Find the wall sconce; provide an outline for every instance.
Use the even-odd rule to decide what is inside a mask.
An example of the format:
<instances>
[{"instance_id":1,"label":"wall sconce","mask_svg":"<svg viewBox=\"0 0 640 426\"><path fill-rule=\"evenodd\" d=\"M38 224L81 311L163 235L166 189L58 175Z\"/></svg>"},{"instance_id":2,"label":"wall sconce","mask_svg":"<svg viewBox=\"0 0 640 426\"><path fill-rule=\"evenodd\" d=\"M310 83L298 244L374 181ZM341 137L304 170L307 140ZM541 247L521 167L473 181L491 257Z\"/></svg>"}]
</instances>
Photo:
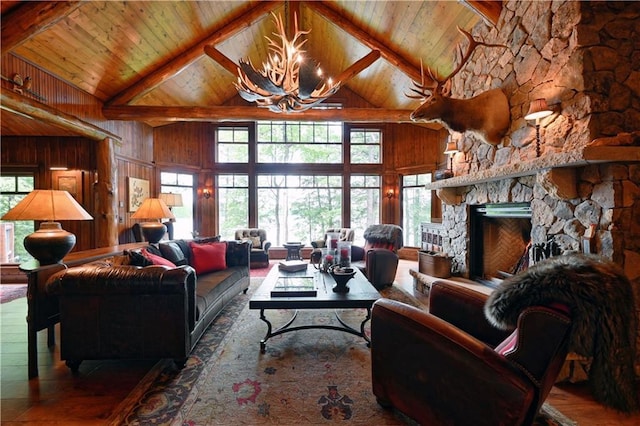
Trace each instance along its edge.
<instances>
[{"instance_id":1,"label":"wall sconce","mask_svg":"<svg viewBox=\"0 0 640 426\"><path fill-rule=\"evenodd\" d=\"M203 196L205 199L209 199L210 198L212 194L210 189L206 188L204 189L203 190Z\"/></svg>"},{"instance_id":2,"label":"wall sconce","mask_svg":"<svg viewBox=\"0 0 640 426\"><path fill-rule=\"evenodd\" d=\"M536 99L530 103L530 107L528 113L523 117L527 120L535 120L536 132L536 157L539 157L541 153L540 148L541 141L540 140L540 119L548 116L552 114L552 110L548 106L546 99L545 98Z\"/></svg>"},{"instance_id":3,"label":"wall sconce","mask_svg":"<svg viewBox=\"0 0 640 426\"><path fill-rule=\"evenodd\" d=\"M388 189L386 192L386 196L389 200L393 198L395 194L395 193L393 189Z\"/></svg>"},{"instance_id":4,"label":"wall sconce","mask_svg":"<svg viewBox=\"0 0 640 426\"><path fill-rule=\"evenodd\" d=\"M450 163L449 165L449 169L451 173L451 177L453 177L453 158L454 154L458 152L457 146L457 142L456 140L452 140L450 139L447 143L444 153L445 155L449 155L449 159Z\"/></svg>"}]
</instances>

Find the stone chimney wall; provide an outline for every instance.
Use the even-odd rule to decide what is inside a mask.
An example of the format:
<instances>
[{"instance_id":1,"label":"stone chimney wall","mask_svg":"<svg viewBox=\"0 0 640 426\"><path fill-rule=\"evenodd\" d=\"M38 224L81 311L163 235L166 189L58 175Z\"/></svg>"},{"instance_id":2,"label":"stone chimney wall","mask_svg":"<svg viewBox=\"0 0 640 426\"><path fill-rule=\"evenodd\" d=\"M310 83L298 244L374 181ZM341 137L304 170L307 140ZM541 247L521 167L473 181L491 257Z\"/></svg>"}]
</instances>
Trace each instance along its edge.
<instances>
[{"instance_id":1,"label":"stone chimney wall","mask_svg":"<svg viewBox=\"0 0 640 426\"><path fill-rule=\"evenodd\" d=\"M453 98L469 98L490 89L501 88L509 99L511 126L500 145L494 146L482 142L471 133L459 134L458 153L454 155L453 167L455 176L491 171L548 157L560 163L597 139L640 130L640 45L633 42L640 39L640 2L534 2L506 1L497 27L480 23L471 31L475 38L505 47L477 47L467 64L453 80ZM530 201L547 214L535 211L532 243L545 242L550 235L556 235L566 250L580 249L581 236L592 223L597 226L596 245L597 251L627 267L640 264L640 238L640 193L637 163L617 163L576 169L576 190L558 199L544 191L545 186L532 183L530 178L466 187L463 204L455 209L465 208L467 203ZM555 113L541 121L541 158L536 159L535 126L524 118L531 100L544 97ZM444 205L443 218L459 217L462 213L447 211L454 206ZM465 273L467 260L459 258L459 272ZM629 273L632 278L640 277L639 266ZM461 231L453 231L452 245L461 236ZM502 196L505 187L517 193ZM639 145L637 135L630 143ZM544 164L548 167L563 164ZM458 249L455 256L462 256Z\"/></svg>"},{"instance_id":2,"label":"stone chimney wall","mask_svg":"<svg viewBox=\"0 0 640 426\"><path fill-rule=\"evenodd\" d=\"M455 189L456 202L443 198L443 226L449 237L443 248L453 256L453 272L468 277L469 205L490 203L530 202L532 207L532 244L543 243L552 235L563 251L581 250L582 238L589 227L595 225L594 250L623 266L634 287L637 308L640 314L640 162L603 162L562 169L576 154L599 139L614 145L640 146L640 2L600 2L550 1L538 2L504 1L500 20L496 27L481 22L471 31L475 38L505 47L477 47L467 64L453 80L452 98L469 98L494 88L501 88L509 99L511 125L501 144L494 146L486 144L470 133L456 134L459 152L453 158L454 177L482 175L478 183L472 181ZM531 100L545 97L554 114L541 120L541 156L537 159L535 125L524 119ZM525 163L541 163L540 170L527 176L499 178L496 174L521 167ZM489 182L484 178L491 175L493 170L498 170ZM640 336L637 353L640 361Z\"/></svg>"}]
</instances>

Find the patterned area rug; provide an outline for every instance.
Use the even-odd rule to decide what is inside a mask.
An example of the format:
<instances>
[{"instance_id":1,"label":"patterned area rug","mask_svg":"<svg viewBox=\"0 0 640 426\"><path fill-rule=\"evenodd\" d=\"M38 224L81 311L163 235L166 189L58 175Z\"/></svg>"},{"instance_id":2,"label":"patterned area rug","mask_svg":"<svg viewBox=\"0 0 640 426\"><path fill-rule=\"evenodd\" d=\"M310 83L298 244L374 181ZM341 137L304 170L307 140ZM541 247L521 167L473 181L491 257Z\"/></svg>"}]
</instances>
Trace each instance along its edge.
<instances>
[{"instance_id":1,"label":"patterned area rug","mask_svg":"<svg viewBox=\"0 0 640 426\"><path fill-rule=\"evenodd\" d=\"M266 331L266 325L260 320L258 311L248 309L250 294L263 279L253 278L249 294L236 297L204 335L183 370L177 370L169 360L160 362L117 409L109 424L128 425L169 424L174 425L237 425L276 424L281 425L338 423L392 425L415 425L413 421L399 413L382 409L377 403L371 390L369 350L362 338L331 330L310 330L298 331L271 338L267 343L266 354L260 354L259 343ZM295 324L320 323L337 323L333 311L300 311ZM342 318L351 325L359 325L367 311L361 310L339 311ZM416 304L413 297L393 287L383 291L383 296ZM266 311L267 316L275 325L281 325L290 317L291 311ZM556 425L564 424L552 420L550 414L545 421L537 424Z\"/></svg>"}]
</instances>

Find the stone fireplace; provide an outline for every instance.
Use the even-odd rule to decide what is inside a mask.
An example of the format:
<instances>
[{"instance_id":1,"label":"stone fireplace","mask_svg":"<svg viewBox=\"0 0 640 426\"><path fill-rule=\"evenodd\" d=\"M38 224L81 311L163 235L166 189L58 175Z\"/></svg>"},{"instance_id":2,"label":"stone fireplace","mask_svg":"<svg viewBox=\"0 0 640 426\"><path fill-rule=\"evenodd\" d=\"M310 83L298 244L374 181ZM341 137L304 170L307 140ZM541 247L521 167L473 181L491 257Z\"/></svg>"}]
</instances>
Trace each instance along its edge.
<instances>
[{"instance_id":1,"label":"stone fireplace","mask_svg":"<svg viewBox=\"0 0 640 426\"><path fill-rule=\"evenodd\" d=\"M469 98L490 89L501 88L509 100L511 125L501 144L495 146L484 143L471 133L451 133L459 149L453 160L454 177L429 184L426 188L435 190L443 203L443 250L453 257L452 268L454 274L467 278L487 275L485 269L503 269L509 266L495 266L476 255L478 210L487 205L526 205L530 207L529 224L516 231L516 235L530 226L528 242L541 248L552 241L557 252L582 251L587 245L594 252L610 259L621 265L634 286L636 309L640 314L640 132L637 127L640 122L640 47L631 40L640 40L640 2L528 2L506 1L498 25L478 24L472 31L475 38L506 47L478 49L453 81L453 98ZM554 113L541 121L541 143L539 156L536 150L536 128L524 119L531 100L545 97ZM495 239L504 252L521 252L528 235L519 235L520 242L503 240L502 230L489 229L480 238ZM533 263L537 259L531 254L528 260ZM637 351L640 357L640 337Z\"/></svg>"}]
</instances>

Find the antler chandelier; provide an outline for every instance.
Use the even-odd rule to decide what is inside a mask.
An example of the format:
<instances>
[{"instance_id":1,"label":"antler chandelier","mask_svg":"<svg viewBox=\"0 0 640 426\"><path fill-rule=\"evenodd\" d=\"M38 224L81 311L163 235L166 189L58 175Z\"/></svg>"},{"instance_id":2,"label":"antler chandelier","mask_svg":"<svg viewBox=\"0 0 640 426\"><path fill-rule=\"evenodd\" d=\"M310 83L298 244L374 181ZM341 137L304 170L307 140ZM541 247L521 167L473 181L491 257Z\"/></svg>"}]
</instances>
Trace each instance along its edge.
<instances>
[{"instance_id":1,"label":"antler chandelier","mask_svg":"<svg viewBox=\"0 0 640 426\"><path fill-rule=\"evenodd\" d=\"M306 40L301 37L311 32L298 30L297 16L294 16L295 28L295 34L292 40L288 40L282 18L272 13L277 30L275 34L276 40L265 36L269 43L269 54L268 61L263 63L262 70L256 70L249 59L240 59L238 70L238 79L235 85L241 97L250 102L254 102L261 107L267 107L274 112L299 112L304 111L318 104L336 92L340 86L340 82L333 83L330 78L325 81L319 66L314 60L305 57L302 48Z\"/></svg>"}]
</instances>

